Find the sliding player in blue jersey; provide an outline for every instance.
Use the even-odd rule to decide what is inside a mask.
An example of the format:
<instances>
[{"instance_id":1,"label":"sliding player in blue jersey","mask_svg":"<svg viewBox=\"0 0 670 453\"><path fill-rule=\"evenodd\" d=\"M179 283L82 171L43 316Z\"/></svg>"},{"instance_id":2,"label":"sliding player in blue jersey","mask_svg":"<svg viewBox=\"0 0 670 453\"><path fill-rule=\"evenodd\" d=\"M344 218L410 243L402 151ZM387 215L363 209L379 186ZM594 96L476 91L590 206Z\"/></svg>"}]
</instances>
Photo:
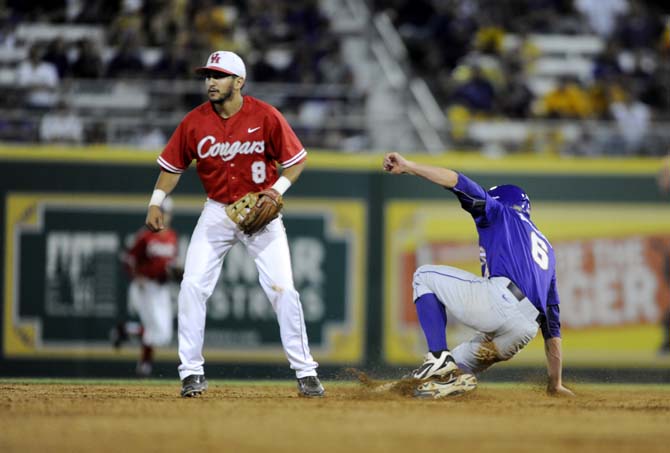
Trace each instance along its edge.
<instances>
[{"instance_id":1,"label":"sliding player in blue jersey","mask_svg":"<svg viewBox=\"0 0 670 453\"><path fill-rule=\"evenodd\" d=\"M415 308L429 348L422 365L409 376L424 382L417 389L416 396L438 398L466 392L476 387L476 375L497 362L510 359L533 339L540 327L544 338L548 373L548 394L573 396L573 392L562 385L562 357L559 306L560 301L556 285L555 258L552 246L530 219L531 203L526 193L519 187L512 185L495 186L487 191L466 176L449 169L420 164L406 159L396 152L385 155L383 169L391 174L408 174L422 177L449 190L459 199L462 208L471 214L478 230L482 277L449 266L423 265L415 271L413 283ZM447 313L478 332L473 338L450 351L447 346L446 335Z\"/></svg>"}]
</instances>

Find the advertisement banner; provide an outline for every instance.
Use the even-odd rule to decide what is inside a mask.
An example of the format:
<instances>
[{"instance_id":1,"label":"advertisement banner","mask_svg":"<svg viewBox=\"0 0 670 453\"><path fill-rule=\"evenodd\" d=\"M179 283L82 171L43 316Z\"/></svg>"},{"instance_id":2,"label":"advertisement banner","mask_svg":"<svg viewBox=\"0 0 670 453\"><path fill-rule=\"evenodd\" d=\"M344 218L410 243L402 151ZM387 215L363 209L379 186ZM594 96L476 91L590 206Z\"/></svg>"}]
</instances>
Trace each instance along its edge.
<instances>
[{"instance_id":1,"label":"advertisement banner","mask_svg":"<svg viewBox=\"0 0 670 453\"><path fill-rule=\"evenodd\" d=\"M561 317L566 365L613 366L625 365L658 366L665 362L655 354L663 336L659 320L670 310L670 210L660 211L657 205L632 204L544 203L533 209L533 220L551 241L557 255L557 275L561 306ZM412 276L417 267L424 264L442 264L460 268L480 276L479 251L475 226L469 214L461 210L459 204L445 202L388 202L385 212L385 268L384 344L385 358L390 364L415 364L425 352L425 342L415 314L412 298ZM514 364L538 364L545 359L540 332L536 339L514 359ZM449 322L448 340L451 348L474 334L471 330L455 322L452 317Z\"/></svg>"},{"instance_id":2,"label":"advertisement banner","mask_svg":"<svg viewBox=\"0 0 670 453\"><path fill-rule=\"evenodd\" d=\"M6 197L5 256L4 357L55 358L135 359L134 347L118 352L112 349L108 333L118 321L132 317L127 307L128 276L124 273L119 256L143 224L146 211L146 196L18 193L8 193ZM294 282L301 296L312 352L319 362L357 364L363 360L366 286L365 271L366 204L363 199L289 199L284 214L292 258ZM259 284L255 263L238 243L225 258L219 282L208 302L205 352L208 362L282 363L286 361L281 345L275 314ZM203 206L204 197L176 197L172 226L179 234L179 261L183 263L190 236ZM157 351L157 359L176 359L176 333L172 345ZM172 290L175 305L178 287L175 283Z\"/></svg>"}]
</instances>

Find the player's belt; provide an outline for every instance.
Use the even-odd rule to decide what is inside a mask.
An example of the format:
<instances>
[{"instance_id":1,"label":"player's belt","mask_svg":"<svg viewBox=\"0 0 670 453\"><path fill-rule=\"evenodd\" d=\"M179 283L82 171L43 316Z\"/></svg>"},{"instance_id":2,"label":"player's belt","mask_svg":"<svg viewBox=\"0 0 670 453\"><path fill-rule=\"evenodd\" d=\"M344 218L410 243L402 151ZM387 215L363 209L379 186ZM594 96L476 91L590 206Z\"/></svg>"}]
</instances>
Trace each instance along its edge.
<instances>
[{"instance_id":1,"label":"player's belt","mask_svg":"<svg viewBox=\"0 0 670 453\"><path fill-rule=\"evenodd\" d=\"M518 301L520 301L527 297L526 296L514 282L510 281L508 285L507 284L507 288L515 297Z\"/></svg>"},{"instance_id":2,"label":"player's belt","mask_svg":"<svg viewBox=\"0 0 670 453\"><path fill-rule=\"evenodd\" d=\"M526 299L526 297L519 287L513 282L511 280L507 286L507 289L513 294L516 299L520 302L524 299ZM542 318L542 314L538 314L535 320L538 324L541 324ZM530 304L530 301L527 302Z\"/></svg>"}]
</instances>

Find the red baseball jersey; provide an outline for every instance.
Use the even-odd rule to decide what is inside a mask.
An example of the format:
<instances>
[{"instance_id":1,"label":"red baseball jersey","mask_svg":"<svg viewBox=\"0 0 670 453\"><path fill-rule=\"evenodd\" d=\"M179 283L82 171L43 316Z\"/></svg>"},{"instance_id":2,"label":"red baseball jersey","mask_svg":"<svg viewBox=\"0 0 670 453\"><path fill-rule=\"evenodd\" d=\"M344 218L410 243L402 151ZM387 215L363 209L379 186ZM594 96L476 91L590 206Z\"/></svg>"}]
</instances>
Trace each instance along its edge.
<instances>
[{"instance_id":1,"label":"red baseball jersey","mask_svg":"<svg viewBox=\"0 0 670 453\"><path fill-rule=\"evenodd\" d=\"M172 229L168 229L155 233L143 228L138 232L133 245L126 255L126 262L132 275L142 276L151 279L161 281L167 280L167 268L177 256L177 233Z\"/></svg>"},{"instance_id":2,"label":"red baseball jersey","mask_svg":"<svg viewBox=\"0 0 670 453\"><path fill-rule=\"evenodd\" d=\"M166 172L183 173L192 161L196 160L198 174L209 198L227 204L233 202L249 192L255 192L271 187L278 178L277 162L285 168L305 161L307 153L292 129L281 113L271 105L249 96L244 96L242 110L226 120L220 117L210 102L204 103L187 114L175 131L157 161Z\"/></svg>"}]
</instances>

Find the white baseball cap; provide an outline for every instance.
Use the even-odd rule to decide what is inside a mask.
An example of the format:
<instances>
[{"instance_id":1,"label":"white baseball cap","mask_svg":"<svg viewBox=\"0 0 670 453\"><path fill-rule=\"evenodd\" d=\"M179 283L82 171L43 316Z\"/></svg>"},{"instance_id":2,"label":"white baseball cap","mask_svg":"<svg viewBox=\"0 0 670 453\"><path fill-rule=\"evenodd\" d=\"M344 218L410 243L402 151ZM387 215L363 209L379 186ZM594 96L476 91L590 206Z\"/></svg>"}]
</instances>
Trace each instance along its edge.
<instances>
[{"instance_id":1,"label":"white baseball cap","mask_svg":"<svg viewBox=\"0 0 670 453\"><path fill-rule=\"evenodd\" d=\"M221 51L221 50L212 53L209 57L205 66L200 67L195 70L198 75L206 71L216 71L234 75L239 77L246 78L246 69L243 60L235 53L228 51Z\"/></svg>"}]
</instances>

